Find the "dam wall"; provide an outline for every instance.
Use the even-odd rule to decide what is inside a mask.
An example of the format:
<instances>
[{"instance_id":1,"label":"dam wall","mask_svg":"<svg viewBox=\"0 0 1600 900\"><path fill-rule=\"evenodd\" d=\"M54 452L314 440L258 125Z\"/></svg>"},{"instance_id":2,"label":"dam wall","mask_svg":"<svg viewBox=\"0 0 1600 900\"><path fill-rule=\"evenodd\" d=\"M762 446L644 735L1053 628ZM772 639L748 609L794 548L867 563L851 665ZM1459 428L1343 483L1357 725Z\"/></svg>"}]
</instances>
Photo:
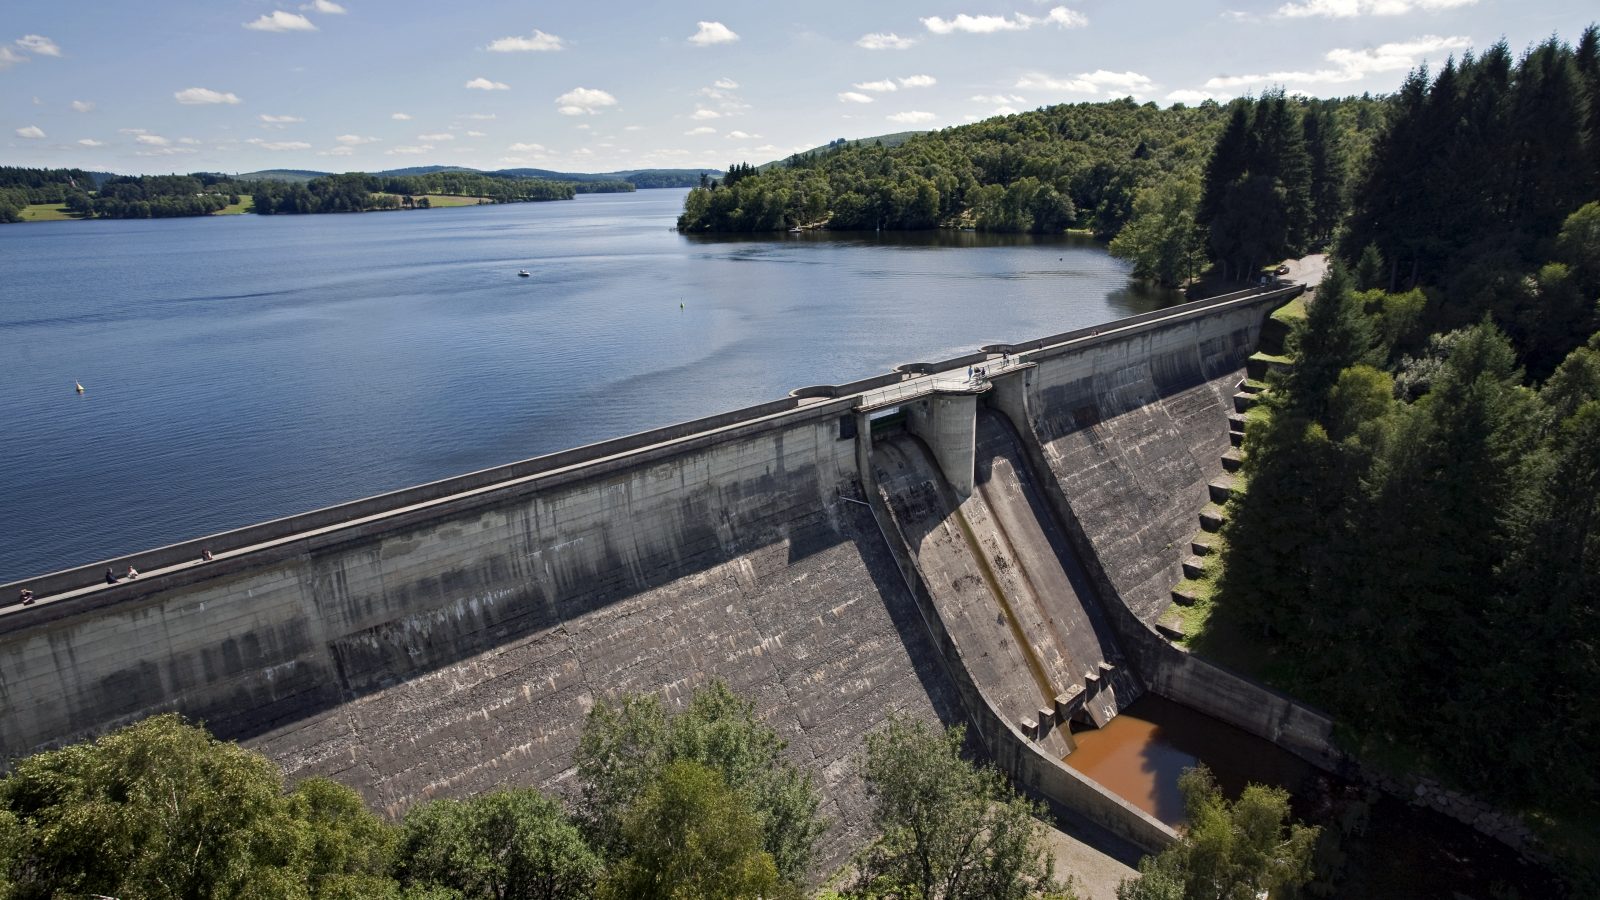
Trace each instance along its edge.
<instances>
[{"instance_id":1,"label":"dam wall","mask_svg":"<svg viewBox=\"0 0 1600 900\"><path fill-rule=\"evenodd\" d=\"M799 762L817 776L834 823L822 856L831 864L859 842L868 811L854 761L865 734L895 712L946 725L963 716L866 508L838 499L856 490L856 448L839 434L844 401L812 404L567 468L559 456L540 474L390 515L127 581L89 597L11 609L0 622L0 749L8 758L93 735L158 712L177 710L269 754L293 777L327 775L357 787L373 804L394 814L420 799L476 793L509 784L563 790L585 714L595 701L627 691L659 691L674 703L716 676L755 701Z\"/></svg>"},{"instance_id":2,"label":"dam wall","mask_svg":"<svg viewBox=\"0 0 1600 900\"><path fill-rule=\"evenodd\" d=\"M863 837L869 808L855 759L866 733L897 713L944 725L969 721L994 759L1028 788L1146 849L1171 841L1171 831L1060 763L1045 714L1070 714L1072 681L1114 670L1126 681L1106 698L1150 688L1243 717L1261 689L1212 668L1190 670L1146 624L1186 541L1227 433L1223 391L1253 347L1263 315L1293 290L1209 300L846 383L801 388L782 400L29 580L39 604L0 609L0 758L8 759L102 733L157 712L178 711L270 755L294 778L318 773L348 783L392 815L427 797L468 795L508 784L570 790L572 757L586 712L601 698L653 690L675 703L713 676L749 697L820 784L831 829L820 863L836 865ZM964 500L980 528L966 561L999 572L1003 558L1039 557L1044 567L996 576L996 589L1034 604L1016 621L1047 658L1045 682L1067 684L1054 709L1030 667L982 663L978 616L947 618L908 547ZM874 420L922 399L927 417L903 416L932 446L918 465L927 485L960 486L897 524L875 481ZM951 377L972 365L996 372L951 394ZM1015 429L976 428L983 405L1003 411ZM140 568L140 579L101 584L106 566ZM1056 548L1064 531L1084 572ZM1097 603L1110 627L1088 624Z\"/></svg>"}]
</instances>

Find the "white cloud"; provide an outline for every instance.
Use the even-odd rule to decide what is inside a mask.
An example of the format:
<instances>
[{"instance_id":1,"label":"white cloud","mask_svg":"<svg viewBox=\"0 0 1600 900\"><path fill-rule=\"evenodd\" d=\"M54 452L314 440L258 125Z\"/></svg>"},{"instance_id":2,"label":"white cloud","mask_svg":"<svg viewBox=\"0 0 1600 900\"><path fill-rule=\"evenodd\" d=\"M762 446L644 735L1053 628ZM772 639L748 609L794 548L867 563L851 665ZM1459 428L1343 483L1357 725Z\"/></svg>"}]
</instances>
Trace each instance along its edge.
<instances>
[{"instance_id":1,"label":"white cloud","mask_svg":"<svg viewBox=\"0 0 1600 900\"><path fill-rule=\"evenodd\" d=\"M222 104L236 105L242 102L238 96L230 92L221 92L199 87L192 87L174 93L174 98L182 105L199 105Z\"/></svg>"},{"instance_id":2,"label":"white cloud","mask_svg":"<svg viewBox=\"0 0 1600 900\"><path fill-rule=\"evenodd\" d=\"M189 137L184 137L179 139L178 138L178 143L183 145L196 146L201 144L202 142L196 139Z\"/></svg>"},{"instance_id":3,"label":"white cloud","mask_svg":"<svg viewBox=\"0 0 1600 900\"><path fill-rule=\"evenodd\" d=\"M73 100L70 105L73 110L80 113L86 113L95 110L95 103L91 101Z\"/></svg>"},{"instance_id":4,"label":"white cloud","mask_svg":"<svg viewBox=\"0 0 1600 900\"><path fill-rule=\"evenodd\" d=\"M305 122L303 118L291 115L276 115L262 114L257 117L264 123L273 124L284 124Z\"/></svg>"},{"instance_id":5,"label":"white cloud","mask_svg":"<svg viewBox=\"0 0 1600 900\"><path fill-rule=\"evenodd\" d=\"M301 141L266 141L259 138L253 138L245 142L270 151L301 151L311 149L311 144Z\"/></svg>"},{"instance_id":6,"label":"white cloud","mask_svg":"<svg viewBox=\"0 0 1600 900\"><path fill-rule=\"evenodd\" d=\"M698 32L688 38L688 42L701 46L708 46L718 44L735 42L740 39L738 35L722 23L713 21L698 21Z\"/></svg>"},{"instance_id":7,"label":"white cloud","mask_svg":"<svg viewBox=\"0 0 1600 900\"><path fill-rule=\"evenodd\" d=\"M1025 74L1013 85L1019 89L1026 89L1089 94L1103 93L1110 96L1143 95L1155 86L1150 78L1135 72L1111 72L1104 69L1089 73L1083 73L1067 78L1059 78L1035 72Z\"/></svg>"},{"instance_id":8,"label":"white cloud","mask_svg":"<svg viewBox=\"0 0 1600 900\"><path fill-rule=\"evenodd\" d=\"M692 136L712 134L716 134L716 129L706 126L701 126L685 132L685 135Z\"/></svg>"},{"instance_id":9,"label":"white cloud","mask_svg":"<svg viewBox=\"0 0 1600 900\"><path fill-rule=\"evenodd\" d=\"M730 139L745 140L751 140L760 139L762 136L755 134L750 134L740 130L736 130L728 133L726 137Z\"/></svg>"},{"instance_id":10,"label":"white cloud","mask_svg":"<svg viewBox=\"0 0 1600 900\"><path fill-rule=\"evenodd\" d=\"M487 134L480 131L470 130L465 133L469 137L486 137Z\"/></svg>"},{"instance_id":11,"label":"white cloud","mask_svg":"<svg viewBox=\"0 0 1600 900\"><path fill-rule=\"evenodd\" d=\"M434 149L431 145L426 145L418 146L410 145L404 146L397 146L385 152L389 155L418 155L428 153Z\"/></svg>"},{"instance_id":12,"label":"white cloud","mask_svg":"<svg viewBox=\"0 0 1600 900\"><path fill-rule=\"evenodd\" d=\"M587 88L580 86L556 98L555 102L559 113L570 116L599 114L604 108L617 105L617 98L603 90Z\"/></svg>"},{"instance_id":13,"label":"white cloud","mask_svg":"<svg viewBox=\"0 0 1600 900\"><path fill-rule=\"evenodd\" d=\"M493 52L534 52L557 51L565 49L564 40L558 36L534 29L530 36L514 36L497 39L490 43L486 49Z\"/></svg>"},{"instance_id":14,"label":"white cloud","mask_svg":"<svg viewBox=\"0 0 1600 900\"><path fill-rule=\"evenodd\" d=\"M691 119L697 121L706 121L721 118L722 114L714 110L702 108L697 108L690 116Z\"/></svg>"},{"instance_id":15,"label":"white cloud","mask_svg":"<svg viewBox=\"0 0 1600 900\"><path fill-rule=\"evenodd\" d=\"M457 118L469 120L486 121L496 119L497 115L493 113L486 114L478 113L472 114L461 114Z\"/></svg>"},{"instance_id":16,"label":"white cloud","mask_svg":"<svg viewBox=\"0 0 1600 900\"><path fill-rule=\"evenodd\" d=\"M120 134L133 135L140 135L149 133L146 129L138 128L123 128L118 130Z\"/></svg>"},{"instance_id":17,"label":"white cloud","mask_svg":"<svg viewBox=\"0 0 1600 900\"><path fill-rule=\"evenodd\" d=\"M740 84L729 78L719 78L712 84L715 88L723 90L733 90L738 88Z\"/></svg>"},{"instance_id":18,"label":"white cloud","mask_svg":"<svg viewBox=\"0 0 1600 900\"><path fill-rule=\"evenodd\" d=\"M92 148L104 146L104 142L89 138L82 139L79 139L76 143L82 146Z\"/></svg>"},{"instance_id":19,"label":"white cloud","mask_svg":"<svg viewBox=\"0 0 1600 900\"><path fill-rule=\"evenodd\" d=\"M983 103L1003 104L1012 103L1026 103L1026 99L1018 95L996 94L991 95L975 95L970 98L973 101Z\"/></svg>"},{"instance_id":20,"label":"white cloud","mask_svg":"<svg viewBox=\"0 0 1600 900\"><path fill-rule=\"evenodd\" d=\"M842 102L860 103L864 104L873 102L873 98L865 94L853 92L841 92L837 94L838 99Z\"/></svg>"},{"instance_id":21,"label":"white cloud","mask_svg":"<svg viewBox=\"0 0 1600 900\"><path fill-rule=\"evenodd\" d=\"M898 89L896 84L891 80L886 79L882 80L866 82L853 84L853 87L863 91L880 92L892 92Z\"/></svg>"},{"instance_id":22,"label":"white cloud","mask_svg":"<svg viewBox=\"0 0 1600 900\"><path fill-rule=\"evenodd\" d=\"M870 33L864 35L855 42L858 47L871 50L894 49L906 49L916 43L915 39L902 37L892 33Z\"/></svg>"},{"instance_id":23,"label":"white cloud","mask_svg":"<svg viewBox=\"0 0 1600 900\"><path fill-rule=\"evenodd\" d=\"M1225 102L1232 97L1228 94L1189 89L1180 89L1168 93L1164 99L1170 103L1183 103L1187 105L1198 105L1210 99L1219 102Z\"/></svg>"},{"instance_id":24,"label":"white cloud","mask_svg":"<svg viewBox=\"0 0 1600 900\"><path fill-rule=\"evenodd\" d=\"M28 61L28 57L16 52L7 46L0 46L0 72L16 64Z\"/></svg>"},{"instance_id":25,"label":"white cloud","mask_svg":"<svg viewBox=\"0 0 1600 900\"><path fill-rule=\"evenodd\" d=\"M644 130L644 126L636 125L629 125L624 127L624 131L632 132Z\"/></svg>"},{"instance_id":26,"label":"white cloud","mask_svg":"<svg viewBox=\"0 0 1600 900\"><path fill-rule=\"evenodd\" d=\"M514 143L508 147L508 150L515 152L543 152L547 149L543 145L536 143Z\"/></svg>"},{"instance_id":27,"label":"white cloud","mask_svg":"<svg viewBox=\"0 0 1600 900\"><path fill-rule=\"evenodd\" d=\"M36 126L25 126L15 130L16 135L22 138L36 140L45 138L46 134L43 130Z\"/></svg>"},{"instance_id":28,"label":"white cloud","mask_svg":"<svg viewBox=\"0 0 1600 900\"><path fill-rule=\"evenodd\" d=\"M456 138L453 134L445 133L434 133L430 134L421 134L417 136L417 140L425 142L433 142L452 141Z\"/></svg>"},{"instance_id":29,"label":"white cloud","mask_svg":"<svg viewBox=\"0 0 1600 900\"><path fill-rule=\"evenodd\" d=\"M505 90L509 90L509 85L505 83L495 81L482 77L477 77L465 83L464 87L471 89L488 91Z\"/></svg>"},{"instance_id":30,"label":"white cloud","mask_svg":"<svg viewBox=\"0 0 1600 900\"><path fill-rule=\"evenodd\" d=\"M1306 0L1299 3L1288 3L1277 9L1276 16L1286 18L1320 17L1331 18L1353 18L1363 16L1393 16L1402 15L1415 11L1437 11L1475 5L1478 0Z\"/></svg>"},{"instance_id":31,"label":"white cloud","mask_svg":"<svg viewBox=\"0 0 1600 900\"><path fill-rule=\"evenodd\" d=\"M908 111L890 115L886 117L888 121L903 124L911 124L929 122L937 117L931 112L919 111Z\"/></svg>"},{"instance_id":32,"label":"white cloud","mask_svg":"<svg viewBox=\"0 0 1600 900\"><path fill-rule=\"evenodd\" d=\"M340 144L348 146L354 146L376 142L380 139L373 137L367 137L354 134L344 134L336 137L335 141Z\"/></svg>"},{"instance_id":33,"label":"white cloud","mask_svg":"<svg viewBox=\"0 0 1600 900\"><path fill-rule=\"evenodd\" d=\"M937 79L932 76L923 74L905 77L897 79L901 87L909 88L931 87L937 83Z\"/></svg>"},{"instance_id":34,"label":"white cloud","mask_svg":"<svg viewBox=\"0 0 1600 900\"><path fill-rule=\"evenodd\" d=\"M1247 75L1223 75L1209 79L1204 86L1211 89L1284 85L1288 86L1347 83L1361 80L1372 75L1413 69L1431 54L1470 47L1470 40L1462 36L1443 37L1434 35L1426 35L1408 41L1385 44L1373 49L1336 48L1323 56L1335 67L1310 71L1285 71Z\"/></svg>"},{"instance_id":35,"label":"white cloud","mask_svg":"<svg viewBox=\"0 0 1600 900\"><path fill-rule=\"evenodd\" d=\"M281 10L276 10L270 14L264 14L254 21L244 24L245 28L264 32L285 33L295 31L317 31L316 27L309 19L302 15Z\"/></svg>"},{"instance_id":36,"label":"white cloud","mask_svg":"<svg viewBox=\"0 0 1600 900\"><path fill-rule=\"evenodd\" d=\"M391 120L402 121L410 121L413 117L406 113L400 112L396 112L391 115Z\"/></svg>"},{"instance_id":37,"label":"white cloud","mask_svg":"<svg viewBox=\"0 0 1600 900\"><path fill-rule=\"evenodd\" d=\"M343 6L331 0L313 0L313 2L305 4L300 7L302 10L319 12L324 14L337 15L345 14L347 11Z\"/></svg>"},{"instance_id":38,"label":"white cloud","mask_svg":"<svg viewBox=\"0 0 1600 900\"><path fill-rule=\"evenodd\" d=\"M167 146L171 143L167 138L157 135L146 133L139 133L136 137L136 142L142 145L151 146Z\"/></svg>"},{"instance_id":39,"label":"white cloud","mask_svg":"<svg viewBox=\"0 0 1600 900\"><path fill-rule=\"evenodd\" d=\"M1001 116L1014 115L1020 111L1015 108L1007 105L1001 105L990 112L990 116Z\"/></svg>"},{"instance_id":40,"label":"white cloud","mask_svg":"<svg viewBox=\"0 0 1600 900\"><path fill-rule=\"evenodd\" d=\"M1037 25L1054 24L1065 28L1082 27L1088 24L1087 19L1080 13L1059 5L1040 18L1019 12L1011 16L957 14L954 18L946 19L936 16L921 18L921 22L931 33L943 35L959 32L981 34L1027 30Z\"/></svg>"},{"instance_id":41,"label":"white cloud","mask_svg":"<svg viewBox=\"0 0 1600 900\"><path fill-rule=\"evenodd\" d=\"M346 157L354 155L355 151L353 147L340 145L324 151L319 151L318 156L337 157Z\"/></svg>"},{"instance_id":42,"label":"white cloud","mask_svg":"<svg viewBox=\"0 0 1600 900\"><path fill-rule=\"evenodd\" d=\"M61 57L61 51L58 45L50 39L41 35L29 34L16 40L15 44L19 47L34 54L55 57Z\"/></svg>"},{"instance_id":43,"label":"white cloud","mask_svg":"<svg viewBox=\"0 0 1600 900\"><path fill-rule=\"evenodd\" d=\"M165 146L149 150L137 151L136 155L142 157L156 157L191 154L199 152L195 148Z\"/></svg>"}]
</instances>

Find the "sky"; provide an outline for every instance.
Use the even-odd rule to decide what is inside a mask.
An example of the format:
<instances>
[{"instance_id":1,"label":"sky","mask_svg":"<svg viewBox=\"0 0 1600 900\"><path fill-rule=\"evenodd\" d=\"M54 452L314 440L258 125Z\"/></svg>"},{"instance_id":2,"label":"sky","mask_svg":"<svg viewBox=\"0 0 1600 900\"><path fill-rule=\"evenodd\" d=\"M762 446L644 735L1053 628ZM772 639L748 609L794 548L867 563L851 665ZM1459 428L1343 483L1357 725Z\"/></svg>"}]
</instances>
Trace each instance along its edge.
<instances>
[{"instance_id":1,"label":"sky","mask_svg":"<svg viewBox=\"0 0 1600 900\"><path fill-rule=\"evenodd\" d=\"M1518 52L1554 34L1572 43L1600 13L1592 0L861 0L560 3L495 0L162 0L154 5L105 0L5 0L0 15L0 164L81 168L131 174L288 168L346 172L434 164L482 168L532 167L581 172L758 164L834 140L946 127L1048 105L1128 96L1165 105L1242 96L1275 86L1314 97L1393 92L1409 69L1505 39Z\"/></svg>"}]
</instances>

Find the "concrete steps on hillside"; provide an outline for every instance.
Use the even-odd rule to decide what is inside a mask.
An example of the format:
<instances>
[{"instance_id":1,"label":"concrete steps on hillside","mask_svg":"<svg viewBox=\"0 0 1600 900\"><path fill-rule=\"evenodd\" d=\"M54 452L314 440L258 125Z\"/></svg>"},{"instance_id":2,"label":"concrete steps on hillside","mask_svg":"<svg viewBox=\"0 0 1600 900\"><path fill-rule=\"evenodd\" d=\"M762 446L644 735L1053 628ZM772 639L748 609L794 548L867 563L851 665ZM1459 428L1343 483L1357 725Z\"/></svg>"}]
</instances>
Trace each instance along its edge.
<instances>
[{"instance_id":1,"label":"concrete steps on hillside","mask_svg":"<svg viewBox=\"0 0 1600 900\"><path fill-rule=\"evenodd\" d=\"M1207 487L1211 501L1219 505L1224 504L1231 498L1238 483L1237 476L1226 474L1209 483Z\"/></svg>"},{"instance_id":2,"label":"concrete steps on hillside","mask_svg":"<svg viewBox=\"0 0 1600 900\"><path fill-rule=\"evenodd\" d=\"M1243 455L1240 449L1234 448L1226 452L1221 456L1221 460L1224 470L1229 473L1236 473L1242 468L1243 462Z\"/></svg>"},{"instance_id":3,"label":"concrete steps on hillside","mask_svg":"<svg viewBox=\"0 0 1600 900\"><path fill-rule=\"evenodd\" d=\"M1154 626L1158 633L1172 641L1180 640L1187 636L1187 629L1182 615L1176 608L1170 608L1158 618Z\"/></svg>"}]
</instances>

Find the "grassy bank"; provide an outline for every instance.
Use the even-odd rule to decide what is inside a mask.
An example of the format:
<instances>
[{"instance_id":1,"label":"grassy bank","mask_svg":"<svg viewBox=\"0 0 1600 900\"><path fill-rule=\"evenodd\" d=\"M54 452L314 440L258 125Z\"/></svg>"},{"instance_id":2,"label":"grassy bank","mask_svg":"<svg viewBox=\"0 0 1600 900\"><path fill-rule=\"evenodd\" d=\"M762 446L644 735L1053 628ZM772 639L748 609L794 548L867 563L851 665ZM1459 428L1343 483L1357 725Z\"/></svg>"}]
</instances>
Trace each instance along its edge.
<instances>
[{"instance_id":1,"label":"grassy bank","mask_svg":"<svg viewBox=\"0 0 1600 900\"><path fill-rule=\"evenodd\" d=\"M30 204L21 210L22 222L51 221L61 221L81 218L72 213L65 207L57 203L49 203L45 204Z\"/></svg>"}]
</instances>

